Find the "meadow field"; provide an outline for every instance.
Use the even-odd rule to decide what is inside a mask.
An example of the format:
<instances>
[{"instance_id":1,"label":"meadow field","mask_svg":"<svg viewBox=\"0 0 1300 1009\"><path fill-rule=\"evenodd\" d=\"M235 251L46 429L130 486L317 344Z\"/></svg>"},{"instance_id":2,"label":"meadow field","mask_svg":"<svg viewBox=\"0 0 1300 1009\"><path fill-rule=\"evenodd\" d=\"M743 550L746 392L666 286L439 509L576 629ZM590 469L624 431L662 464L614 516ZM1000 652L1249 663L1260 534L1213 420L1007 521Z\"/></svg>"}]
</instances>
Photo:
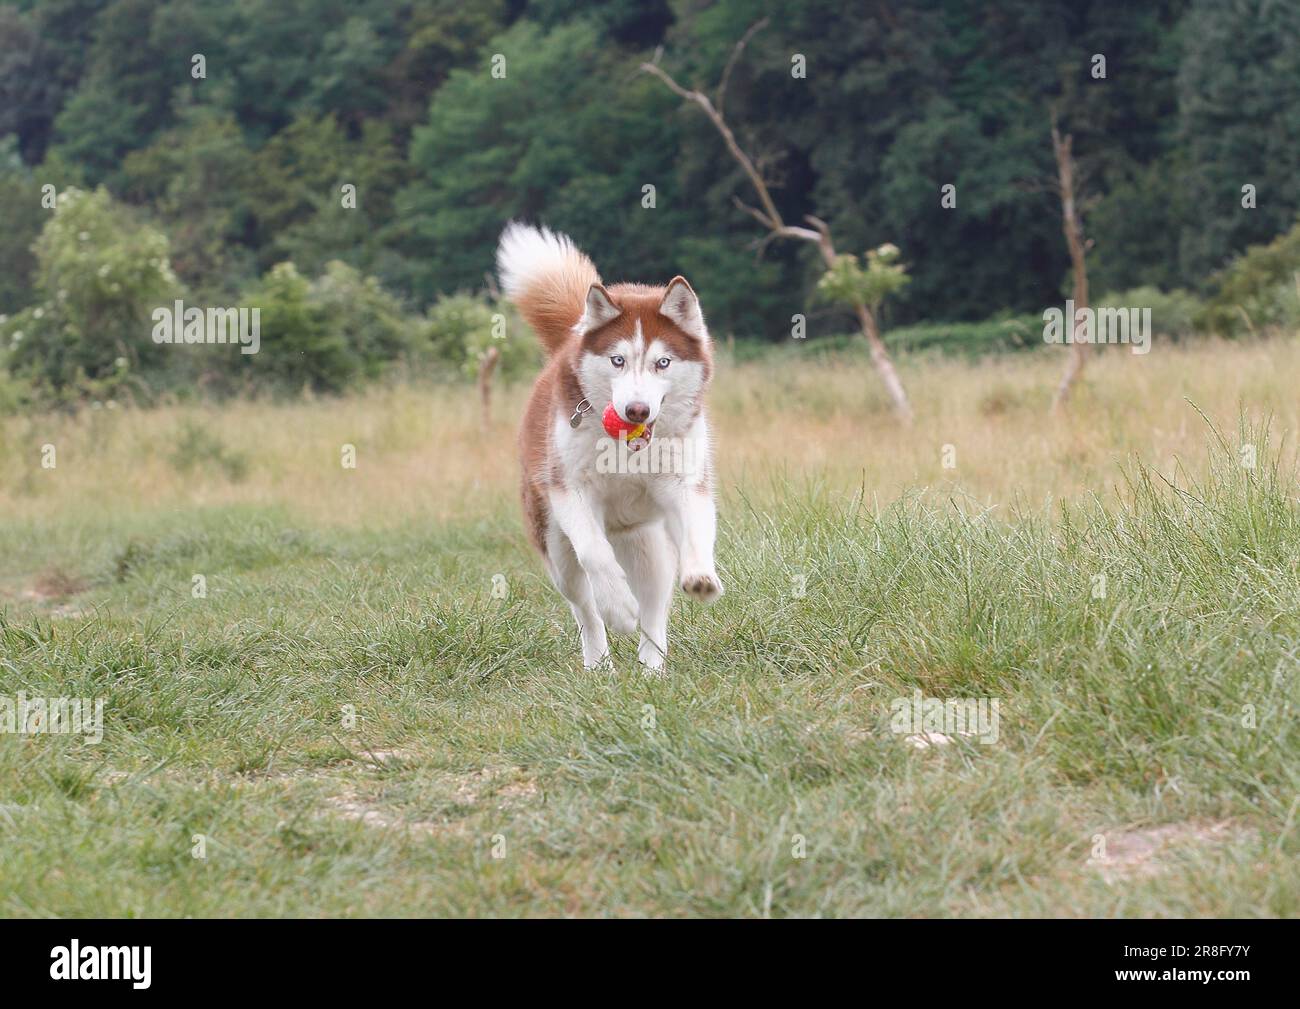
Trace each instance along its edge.
<instances>
[{"instance_id":1,"label":"meadow field","mask_svg":"<svg viewBox=\"0 0 1300 1009\"><path fill-rule=\"evenodd\" d=\"M1047 349L974 361L904 357L899 363L918 416L910 430L897 424L864 355L793 345L746 363L720 359L711 399L720 474L719 566L728 594L714 607L675 603L668 672L649 678L636 669L634 639L614 637L614 670L583 671L573 621L526 544L517 502L514 425L526 388L498 388L492 427L482 431L472 389L407 383L334 398L89 409L0 420L0 696L102 698L103 740L43 732L0 732L0 916L855 916L1294 916L1300 913L1300 746L1296 651L1300 647L1299 342L1279 339L1158 345L1145 357L1115 349L1096 355L1064 416L1047 416L1062 358ZM997 739L898 732L890 706L915 695L998 702Z\"/></svg>"}]
</instances>

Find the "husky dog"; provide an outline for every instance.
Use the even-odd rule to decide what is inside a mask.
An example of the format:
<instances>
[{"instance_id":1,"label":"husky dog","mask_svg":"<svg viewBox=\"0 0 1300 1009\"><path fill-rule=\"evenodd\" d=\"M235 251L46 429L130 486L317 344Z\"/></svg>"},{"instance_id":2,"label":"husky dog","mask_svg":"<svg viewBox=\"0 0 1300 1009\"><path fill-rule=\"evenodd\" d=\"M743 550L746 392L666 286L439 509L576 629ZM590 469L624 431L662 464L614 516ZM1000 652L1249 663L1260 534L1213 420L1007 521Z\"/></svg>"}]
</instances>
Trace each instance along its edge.
<instances>
[{"instance_id":1,"label":"husky dog","mask_svg":"<svg viewBox=\"0 0 1300 1009\"><path fill-rule=\"evenodd\" d=\"M712 372L711 343L697 296L681 275L662 287L633 284L603 285L593 264L566 236L512 222L502 233L496 259L503 288L541 340L550 357L529 397L520 432L523 507L531 540L542 555L551 580L569 603L580 630L584 665L592 667L608 660L607 628L622 634L640 626L639 660L650 670L661 669L668 654L667 627L674 583L695 599L711 602L724 592L713 561L716 527L709 434L703 399ZM626 460L665 443L687 448L676 457L695 460L694 466L600 465L602 458Z\"/></svg>"}]
</instances>

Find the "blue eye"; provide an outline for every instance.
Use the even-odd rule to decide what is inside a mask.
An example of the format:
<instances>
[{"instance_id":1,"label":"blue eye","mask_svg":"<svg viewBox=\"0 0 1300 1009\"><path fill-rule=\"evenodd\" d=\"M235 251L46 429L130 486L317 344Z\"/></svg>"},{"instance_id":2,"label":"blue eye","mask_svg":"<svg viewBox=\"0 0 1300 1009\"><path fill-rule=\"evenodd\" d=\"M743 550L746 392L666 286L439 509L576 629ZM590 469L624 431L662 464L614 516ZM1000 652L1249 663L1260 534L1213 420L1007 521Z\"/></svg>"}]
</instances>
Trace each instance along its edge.
<instances>
[{"instance_id":1,"label":"blue eye","mask_svg":"<svg viewBox=\"0 0 1300 1009\"><path fill-rule=\"evenodd\" d=\"M656 363L656 367L660 370L664 370L670 365L671 361L668 357L662 357Z\"/></svg>"},{"instance_id":2,"label":"blue eye","mask_svg":"<svg viewBox=\"0 0 1300 1009\"><path fill-rule=\"evenodd\" d=\"M615 355L610 358L612 364L617 368L622 368L625 363L624 357L619 355Z\"/></svg>"}]
</instances>

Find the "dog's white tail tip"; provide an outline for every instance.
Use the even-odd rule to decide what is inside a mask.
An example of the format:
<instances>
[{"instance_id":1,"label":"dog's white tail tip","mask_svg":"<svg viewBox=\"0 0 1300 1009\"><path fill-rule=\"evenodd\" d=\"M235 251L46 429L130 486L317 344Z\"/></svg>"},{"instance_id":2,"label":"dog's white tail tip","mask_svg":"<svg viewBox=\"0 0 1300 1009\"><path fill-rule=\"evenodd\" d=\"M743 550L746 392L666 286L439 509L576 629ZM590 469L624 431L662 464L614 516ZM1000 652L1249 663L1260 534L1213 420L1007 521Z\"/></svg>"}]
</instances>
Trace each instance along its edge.
<instances>
[{"instance_id":1,"label":"dog's white tail tip","mask_svg":"<svg viewBox=\"0 0 1300 1009\"><path fill-rule=\"evenodd\" d=\"M557 270L578 254L571 240L565 235L552 232L546 227L536 227L513 220L503 229L496 255L497 267L503 291L512 298L522 294L531 283Z\"/></svg>"}]
</instances>

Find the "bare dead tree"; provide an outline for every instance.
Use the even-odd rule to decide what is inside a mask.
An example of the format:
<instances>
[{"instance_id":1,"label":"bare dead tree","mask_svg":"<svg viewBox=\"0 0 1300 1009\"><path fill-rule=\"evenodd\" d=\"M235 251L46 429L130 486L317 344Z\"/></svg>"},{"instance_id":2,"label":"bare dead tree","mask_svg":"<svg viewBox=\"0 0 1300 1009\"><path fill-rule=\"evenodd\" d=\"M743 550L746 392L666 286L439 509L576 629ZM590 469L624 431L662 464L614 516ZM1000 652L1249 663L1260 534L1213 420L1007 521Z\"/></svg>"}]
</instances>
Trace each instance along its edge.
<instances>
[{"instance_id":1,"label":"bare dead tree","mask_svg":"<svg viewBox=\"0 0 1300 1009\"><path fill-rule=\"evenodd\" d=\"M1066 323L1073 342L1070 347L1065 370L1054 394L1052 408L1054 414L1063 407L1086 364L1089 345L1079 340L1075 325L1078 311L1089 308L1089 291L1085 257L1088 246L1085 242L1079 206L1077 168L1072 151L1072 134L1061 135L1056 113L1053 109L1051 117L1051 134L1057 169L1057 186L1062 206L1062 226L1071 259L1073 278L1073 300L1076 315Z\"/></svg>"},{"instance_id":2,"label":"bare dead tree","mask_svg":"<svg viewBox=\"0 0 1300 1009\"><path fill-rule=\"evenodd\" d=\"M717 91L717 103L701 91L683 87L655 62L643 63L640 70L656 77L681 98L698 106L708 118L721 136L730 154L746 174L756 193L760 207L753 207L733 195L733 201L737 207L757 220L770 233L763 243L778 238L803 240L816 244L828 269L835 265L836 255L829 227L823 219L807 214L804 219L811 227L786 224L777 208L761 173L747 153L741 148L723 115L726 90L734 66L752 36L768 24L766 17L750 27L735 46L722 75ZM912 413L905 391L881 338L875 315L867 304L859 300L854 306L861 330L868 343L872 362L886 389L901 420L910 424Z\"/></svg>"},{"instance_id":3,"label":"bare dead tree","mask_svg":"<svg viewBox=\"0 0 1300 1009\"><path fill-rule=\"evenodd\" d=\"M491 381L500 357L500 349L496 346L490 346L480 360L477 378L477 382L481 406L481 420L483 429L487 429L491 422Z\"/></svg>"},{"instance_id":4,"label":"bare dead tree","mask_svg":"<svg viewBox=\"0 0 1300 1009\"><path fill-rule=\"evenodd\" d=\"M491 423L491 384L494 373L500 359L500 348L491 344L480 359L477 380L481 409L481 422L483 430L487 430ZM500 303L501 295L494 276L490 271L484 274L488 300L495 305Z\"/></svg>"}]
</instances>

